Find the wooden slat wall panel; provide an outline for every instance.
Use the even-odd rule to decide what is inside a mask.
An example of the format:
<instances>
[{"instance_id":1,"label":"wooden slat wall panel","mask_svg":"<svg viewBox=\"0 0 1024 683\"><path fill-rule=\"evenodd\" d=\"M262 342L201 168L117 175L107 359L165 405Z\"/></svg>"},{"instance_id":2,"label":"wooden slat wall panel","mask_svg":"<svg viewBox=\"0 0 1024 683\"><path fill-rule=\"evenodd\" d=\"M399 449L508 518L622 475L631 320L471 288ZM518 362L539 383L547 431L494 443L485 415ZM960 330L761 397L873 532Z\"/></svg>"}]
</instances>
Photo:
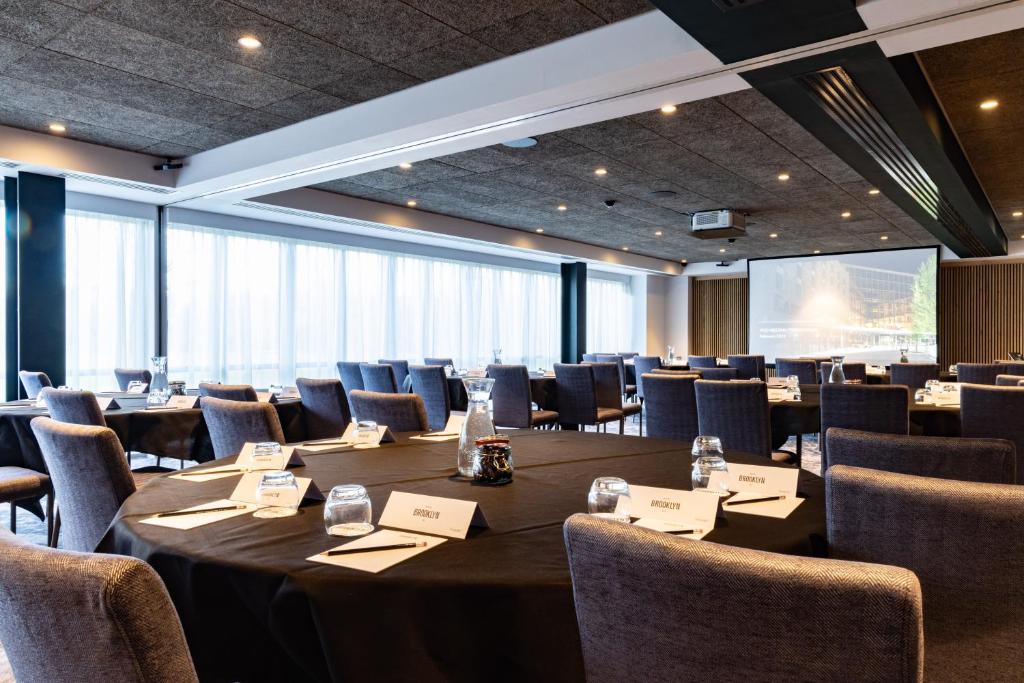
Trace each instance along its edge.
<instances>
[{"instance_id":1,"label":"wooden slat wall panel","mask_svg":"<svg viewBox=\"0 0 1024 683\"><path fill-rule=\"evenodd\" d=\"M748 332L748 279L744 278L717 278L697 279L692 282L690 305L690 353L694 355L715 355L723 357L731 353L746 353Z\"/></svg>"},{"instance_id":2,"label":"wooden slat wall panel","mask_svg":"<svg viewBox=\"0 0 1024 683\"><path fill-rule=\"evenodd\" d=\"M965 264L954 263L942 265L939 270L939 363L942 369L955 362L991 362L996 359L1006 359L1009 351L1024 351L1024 262Z\"/></svg>"}]
</instances>

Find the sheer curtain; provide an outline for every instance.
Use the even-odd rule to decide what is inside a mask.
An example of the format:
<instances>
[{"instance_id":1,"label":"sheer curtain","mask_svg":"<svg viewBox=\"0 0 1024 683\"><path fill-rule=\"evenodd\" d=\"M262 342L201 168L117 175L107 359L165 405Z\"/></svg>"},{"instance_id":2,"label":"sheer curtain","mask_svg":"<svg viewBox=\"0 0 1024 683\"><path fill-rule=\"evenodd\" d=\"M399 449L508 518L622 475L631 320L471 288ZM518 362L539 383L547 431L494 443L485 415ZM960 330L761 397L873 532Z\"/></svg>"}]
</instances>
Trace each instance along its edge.
<instances>
[{"instance_id":1,"label":"sheer curtain","mask_svg":"<svg viewBox=\"0 0 1024 683\"><path fill-rule=\"evenodd\" d=\"M73 210L66 213L66 354L68 386L93 390L108 390L117 386L113 371L117 367L148 367L155 345L155 226L152 220Z\"/></svg>"},{"instance_id":2,"label":"sheer curtain","mask_svg":"<svg viewBox=\"0 0 1024 683\"><path fill-rule=\"evenodd\" d=\"M603 278L590 274L587 281L587 348L589 353L614 353L633 350L633 298L631 286L628 282Z\"/></svg>"},{"instance_id":3,"label":"sheer curtain","mask_svg":"<svg viewBox=\"0 0 1024 683\"><path fill-rule=\"evenodd\" d=\"M503 361L550 368L560 350L560 282L557 274L382 252L175 223L167 231L169 363L172 375L193 385L206 379L262 385L293 382L296 377L336 377L338 360L371 360L390 356L421 362L424 356L450 356L463 368L488 363L494 348L503 348Z\"/></svg>"}]
</instances>

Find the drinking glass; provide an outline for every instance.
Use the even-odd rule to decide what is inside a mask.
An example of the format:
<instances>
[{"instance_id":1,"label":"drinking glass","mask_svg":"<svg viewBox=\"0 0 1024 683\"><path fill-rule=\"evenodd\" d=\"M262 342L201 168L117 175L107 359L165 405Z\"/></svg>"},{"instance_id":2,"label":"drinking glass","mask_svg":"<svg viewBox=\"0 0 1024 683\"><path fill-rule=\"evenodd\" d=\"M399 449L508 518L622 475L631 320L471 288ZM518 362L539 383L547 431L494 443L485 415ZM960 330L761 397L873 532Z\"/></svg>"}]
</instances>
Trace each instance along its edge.
<instances>
[{"instance_id":1,"label":"drinking glass","mask_svg":"<svg viewBox=\"0 0 1024 683\"><path fill-rule=\"evenodd\" d=\"M668 346L667 349L667 360L672 362L675 358L675 354L674 347L672 346Z\"/></svg>"},{"instance_id":2,"label":"drinking glass","mask_svg":"<svg viewBox=\"0 0 1024 683\"><path fill-rule=\"evenodd\" d=\"M695 438L692 445L691 454L695 459L699 457L714 456L723 457L724 453L721 443L720 438L716 436L706 436L700 435Z\"/></svg>"},{"instance_id":3,"label":"drinking glass","mask_svg":"<svg viewBox=\"0 0 1024 683\"><path fill-rule=\"evenodd\" d=\"M364 487L357 484L348 484L333 487L328 496L324 510L324 523L327 534L337 536L358 536L367 534L373 530L371 501Z\"/></svg>"},{"instance_id":4,"label":"drinking glass","mask_svg":"<svg viewBox=\"0 0 1024 683\"><path fill-rule=\"evenodd\" d=\"M297 483L293 474L286 471L274 471L263 474L257 487L257 499L260 505L269 506L259 509L254 513L254 517L263 518L275 518L292 516L296 514L300 503Z\"/></svg>"},{"instance_id":5,"label":"drinking glass","mask_svg":"<svg viewBox=\"0 0 1024 683\"><path fill-rule=\"evenodd\" d=\"M616 477L600 477L595 479L590 489L588 497L588 512L596 517L629 523L630 517L631 498L628 483L623 479Z\"/></svg>"},{"instance_id":6,"label":"drinking glass","mask_svg":"<svg viewBox=\"0 0 1024 683\"><path fill-rule=\"evenodd\" d=\"M374 421L365 420L363 421L358 421L354 433L353 440L356 445L370 445L374 444L377 438L378 426Z\"/></svg>"},{"instance_id":7,"label":"drinking glass","mask_svg":"<svg viewBox=\"0 0 1024 683\"><path fill-rule=\"evenodd\" d=\"M445 364L444 369L446 377L450 377L453 376L455 371L454 368L451 364Z\"/></svg>"},{"instance_id":8,"label":"drinking glass","mask_svg":"<svg viewBox=\"0 0 1024 683\"><path fill-rule=\"evenodd\" d=\"M915 403L923 403L927 395L926 389L920 388L915 391L914 395L914 399Z\"/></svg>"},{"instance_id":9,"label":"drinking glass","mask_svg":"<svg viewBox=\"0 0 1024 683\"><path fill-rule=\"evenodd\" d=\"M281 445L276 442L260 442L255 444L251 456L250 461L241 467L248 471L267 469L266 465L270 463L273 458L281 453Z\"/></svg>"},{"instance_id":10,"label":"drinking glass","mask_svg":"<svg viewBox=\"0 0 1024 683\"><path fill-rule=\"evenodd\" d=\"M272 395L279 396L283 393L284 390L282 384L271 384L269 387L269 391Z\"/></svg>"},{"instance_id":11,"label":"drinking glass","mask_svg":"<svg viewBox=\"0 0 1024 683\"><path fill-rule=\"evenodd\" d=\"M502 365L502 348L494 348L493 351L493 363L497 365Z\"/></svg>"},{"instance_id":12,"label":"drinking glass","mask_svg":"<svg viewBox=\"0 0 1024 683\"><path fill-rule=\"evenodd\" d=\"M691 452L694 457L691 478L693 490L707 490L712 472L716 471L727 472L727 462L725 461L720 439L714 436L698 436L694 441ZM723 496L728 494L728 477L720 477L719 486L714 492Z\"/></svg>"},{"instance_id":13,"label":"drinking glass","mask_svg":"<svg viewBox=\"0 0 1024 683\"><path fill-rule=\"evenodd\" d=\"M925 389L928 393L933 395L941 392L941 384L939 380L933 379L928 379L925 384Z\"/></svg>"}]
</instances>

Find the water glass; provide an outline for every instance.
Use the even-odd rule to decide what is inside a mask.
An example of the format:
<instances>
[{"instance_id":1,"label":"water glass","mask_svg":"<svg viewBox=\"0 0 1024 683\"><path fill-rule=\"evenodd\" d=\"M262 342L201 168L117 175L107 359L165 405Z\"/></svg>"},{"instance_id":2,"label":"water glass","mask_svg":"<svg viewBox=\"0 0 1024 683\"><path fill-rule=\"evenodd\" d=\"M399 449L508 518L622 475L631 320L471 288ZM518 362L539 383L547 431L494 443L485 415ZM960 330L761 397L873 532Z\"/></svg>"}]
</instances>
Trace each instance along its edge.
<instances>
[{"instance_id":1,"label":"water glass","mask_svg":"<svg viewBox=\"0 0 1024 683\"><path fill-rule=\"evenodd\" d=\"M941 392L941 384L939 380L933 379L928 379L925 384L925 389L928 393L933 395Z\"/></svg>"},{"instance_id":2,"label":"water glass","mask_svg":"<svg viewBox=\"0 0 1024 683\"><path fill-rule=\"evenodd\" d=\"M259 504L267 506L256 511L253 517L264 518L276 518L296 515L300 502L297 482L293 474L286 471L274 471L263 474L257 487L257 499Z\"/></svg>"},{"instance_id":3,"label":"water glass","mask_svg":"<svg viewBox=\"0 0 1024 683\"><path fill-rule=\"evenodd\" d=\"M276 396L280 396L284 391L282 384L271 384L269 387L269 391L272 395Z\"/></svg>"},{"instance_id":4,"label":"water glass","mask_svg":"<svg viewBox=\"0 0 1024 683\"><path fill-rule=\"evenodd\" d=\"M242 465L242 469L249 471L268 469L267 466L273 459L281 453L281 445L276 442L260 442L255 444L249 462Z\"/></svg>"},{"instance_id":5,"label":"water glass","mask_svg":"<svg viewBox=\"0 0 1024 683\"><path fill-rule=\"evenodd\" d=\"M798 390L799 386L799 376L795 375L790 375L786 377L786 388L790 390Z\"/></svg>"},{"instance_id":6,"label":"water glass","mask_svg":"<svg viewBox=\"0 0 1024 683\"><path fill-rule=\"evenodd\" d=\"M668 346L667 349L667 360L672 362L675 358L675 351L673 346Z\"/></svg>"},{"instance_id":7,"label":"water glass","mask_svg":"<svg viewBox=\"0 0 1024 683\"><path fill-rule=\"evenodd\" d=\"M329 535L338 536L358 536L367 534L373 530L371 501L364 487L356 484L334 486L328 496L324 510L324 522L326 531Z\"/></svg>"},{"instance_id":8,"label":"water glass","mask_svg":"<svg viewBox=\"0 0 1024 683\"><path fill-rule=\"evenodd\" d=\"M728 465L722 456L715 455L699 456L694 462L691 475L692 487L693 491L709 491L721 496L729 496L728 485ZM712 491L709 487L710 480L713 472L723 472L725 476L720 477L716 488Z\"/></svg>"},{"instance_id":9,"label":"water glass","mask_svg":"<svg viewBox=\"0 0 1024 683\"><path fill-rule=\"evenodd\" d=\"M493 363L497 365L502 365L502 348L494 348L493 351Z\"/></svg>"},{"instance_id":10,"label":"water glass","mask_svg":"<svg viewBox=\"0 0 1024 683\"><path fill-rule=\"evenodd\" d=\"M915 391L914 395L914 399L915 403L924 403L927 395L926 389L920 388Z\"/></svg>"},{"instance_id":11,"label":"water glass","mask_svg":"<svg viewBox=\"0 0 1024 683\"><path fill-rule=\"evenodd\" d=\"M446 364L444 367L446 377L450 377L454 375L455 371L454 367L450 364Z\"/></svg>"},{"instance_id":12,"label":"water glass","mask_svg":"<svg viewBox=\"0 0 1024 683\"><path fill-rule=\"evenodd\" d=\"M723 457L724 453L719 437L713 436L704 436L702 435L695 438L692 445L691 454L695 460L700 457L716 456Z\"/></svg>"},{"instance_id":13,"label":"water glass","mask_svg":"<svg viewBox=\"0 0 1024 683\"><path fill-rule=\"evenodd\" d=\"M376 422L368 420L358 421L354 433L353 441L357 445L373 444L377 442L378 426Z\"/></svg>"},{"instance_id":14,"label":"water glass","mask_svg":"<svg viewBox=\"0 0 1024 683\"><path fill-rule=\"evenodd\" d=\"M628 523L630 522L631 500L629 487L626 481L617 477L600 477L595 479L590 489L588 497L588 512L597 517Z\"/></svg>"}]
</instances>

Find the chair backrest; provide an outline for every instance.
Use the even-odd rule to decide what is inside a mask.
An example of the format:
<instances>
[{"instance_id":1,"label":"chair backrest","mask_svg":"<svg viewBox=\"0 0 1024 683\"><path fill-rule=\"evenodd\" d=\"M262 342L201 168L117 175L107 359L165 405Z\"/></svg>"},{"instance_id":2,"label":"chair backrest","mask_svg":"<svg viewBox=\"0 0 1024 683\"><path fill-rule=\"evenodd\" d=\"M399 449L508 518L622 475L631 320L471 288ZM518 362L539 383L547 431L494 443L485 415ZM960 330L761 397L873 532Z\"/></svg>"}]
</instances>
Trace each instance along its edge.
<instances>
[{"instance_id":1,"label":"chair backrest","mask_svg":"<svg viewBox=\"0 0 1024 683\"><path fill-rule=\"evenodd\" d=\"M1001 374L996 376L995 386L1021 386L1024 380L1020 375Z\"/></svg>"},{"instance_id":2,"label":"chair backrest","mask_svg":"<svg viewBox=\"0 0 1024 683\"><path fill-rule=\"evenodd\" d=\"M18 374L20 380L26 392L27 397L31 399L37 398L39 393L43 388L52 386L52 382L45 372L20 370Z\"/></svg>"},{"instance_id":3,"label":"chair backrest","mask_svg":"<svg viewBox=\"0 0 1024 683\"><path fill-rule=\"evenodd\" d=\"M582 356L582 361L588 363L597 362L597 358L598 354L594 353L583 353Z\"/></svg>"},{"instance_id":4,"label":"chair backrest","mask_svg":"<svg viewBox=\"0 0 1024 683\"><path fill-rule=\"evenodd\" d=\"M206 383L200 383L198 388L200 397L210 397L225 400L252 402L257 402L258 398L257 393L253 387L249 385L237 385Z\"/></svg>"},{"instance_id":5,"label":"chair backrest","mask_svg":"<svg viewBox=\"0 0 1024 683\"><path fill-rule=\"evenodd\" d=\"M966 437L973 437L1005 439L1015 444L1017 454L1024 454L1024 421L1021 417L1024 413L1024 387L1004 387L969 385L960 385L961 407L961 436ZM1024 466L1017 470L1017 483L1024 483Z\"/></svg>"},{"instance_id":6,"label":"chair backrest","mask_svg":"<svg viewBox=\"0 0 1024 683\"><path fill-rule=\"evenodd\" d=\"M637 352L617 352L617 355L621 356L622 358L627 360L634 358L640 354Z\"/></svg>"},{"instance_id":7,"label":"chair backrest","mask_svg":"<svg viewBox=\"0 0 1024 683\"><path fill-rule=\"evenodd\" d=\"M424 365L433 366L435 365L444 368L447 364L455 368L454 359L450 358L436 357L424 358Z\"/></svg>"},{"instance_id":8,"label":"chair backrest","mask_svg":"<svg viewBox=\"0 0 1024 683\"><path fill-rule=\"evenodd\" d=\"M94 394L89 391L80 391L47 387L41 390L51 418L60 422L83 425L106 426L105 418Z\"/></svg>"},{"instance_id":9,"label":"chair backrest","mask_svg":"<svg viewBox=\"0 0 1024 683\"><path fill-rule=\"evenodd\" d=\"M408 392L411 385L409 377L409 364L408 360L399 360L379 359L378 363L392 366L394 370L396 385L400 391Z\"/></svg>"},{"instance_id":10,"label":"chair backrest","mask_svg":"<svg viewBox=\"0 0 1024 683\"><path fill-rule=\"evenodd\" d=\"M114 373L119 389L123 392L127 390L131 381L141 381L148 385L152 382L152 373L147 369L114 368Z\"/></svg>"},{"instance_id":11,"label":"chair backrest","mask_svg":"<svg viewBox=\"0 0 1024 683\"><path fill-rule=\"evenodd\" d=\"M589 364L593 371L597 403L600 408L622 409L622 394L620 387L619 372L615 363L605 362L597 362Z\"/></svg>"},{"instance_id":12,"label":"chair backrest","mask_svg":"<svg viewBox=\"0 0 1024 683\"><path fill-rule=\"evenodd\" d=\"M416 394L404 394L375 392L355 390L351 394L351 399L360 420L371 420L382 426L386 425L394 432L405 432L426 431L430 429L425 406L421 397Z\"/></svg>"},{"instance_id":13,"label":"chair backrest","mask_svg":"<svg viewBox=\"0 0 1024 683\"><path fill-rule=\"evenodd\" d=\"M451 410L451 403L448 382L443 366L431 365L409 366L411 381L412 391L421 397L424 403L428 418L429 428L433 430L443 430L449 418Z\"/></svg>"},{"instance_id":14,"label":"chair backrest","mask_svg":"<svg viewBox=\"0 0 1024 683\"><path fill-rule=\"evenodd\" d=\"M556 363L554 367L558 400L559 423L569 425L591 425L596 423L598 405L593 365L566 364Z\"/></svg>"},{"instance_id":15,"label":"chair backrest","mask_svg":"<svg viewBox=\"0 0 1024 683\"><path fill-rule=\"evenodd\" d=\"M909 391L906 386L890 385L870 385L834 384L825 382L821 387L820 396L821 434L827 434L829 428L834 427L879 433L909 434ZM821 450L822 458L822 473L828 468L827 441Z\"/></svg>"},{"instance_id":16,"label":"chair backrest","mask_svg":"<svg viewBox=\"0 0 1024 683\"><path fill-rule=\"evenodd\" d=\"M360 363L359 366L365 391L377 393L398 393L398 384L394 367L389 364L382 364ZM358 412L353 405L353 413L360 419Z\"/></svg>"},{"instance_id":17,"label":"chair backrest","mask_svg":"<svg viewBox=\"0 0 1024 683\"><path fill-rule=\"evenodd\" d=\"M775 362L776 376L781 378L785 378L792 375L796 375L799 379L799 384L818 384L817 365L813 359L789 358L777 358Z\"/></svg>"},{"instance_id":18,"label":"chair backrest","mask_svg":"<svg viewBox=\"0 0 1024 683\"><path fill-rule=\"evenodd\" d=\"M727 355L727 360L729 367L737 369L737 378L744 379L758 378L762 380L766 379L765 359L763 355L739 354Z\"/></svg>"},{"instance_id":19,"label":"chair backrest","mask_svg":"<svg viewBox=\"0 0 1024 683\"><path fill-rule=\"evenodd\" d=\"M60 507L61 521L61 540L64 548L85 552L94 551L124 500L136 490L126 456L116 434L107 427L63 423L46 417L37 417L31 421L31 428L39 444Z\"/></svg>"},{"instance_id":20,"label":"chair backrest","mask_svg":"<svg viewBox=\"0 0 1024 683\"><path fill-rule=\"evenodd\" d=\"M352 390L363 390L365 389L360 368L361 363L357 362L351 362L341 361L336 363L346 396L346 398L349 402L350 413L355 417L355 412L349 399L349 395Z\"/></svg>"},{"instance_id":21,"label":"chair backrest","mask_svg":"<svg viewBox=\"0 0 1024 683\"><path fill-rule=\"evenodd\" d=\"M642 375L662 367L661 360L658 356L643 356L639 355L633 358L634 364L635 375L637 379L637 395L641 398L645 398L642 379Z\"/></svg>"},{"instance_id":22,"label":"chair backrest","mask_svg":"<svg viewBox=\"0 0 1024 683\"><path fill-rule=\"evenodd\" d=\"M695 390L695 378L691 376L647 373L640 381L646 383L644 410L646 417L647 432L649 437L673 439L691 443L698 434L698 417Z\"/></svg>"},{"instance_id":23,"label":"chair backrest","mask_svg":"<svg viewBox=\"0 0 1024 683\"><path fill-rule=\"evenodd\" d=\"M957 380L962 383L992 385L996 385L996 377L1000 374L1015 374L1010 372L1009 365L1004 363L957 363Z\"/></svg>"},{"instance_id":24,"label":"chair backrest","mask_svg":"<svg viewBox=\"0 0 1024 683\"><path fill-rule=\"evenodd\" d=\"M703 380L695 381L695 391L697 406L699 431L701 435L720 437L723 448L767 457L771 457L771 428L767 384L759 382L739 382Z\"/></svg>"},{"instance_id":25,"label":"chair backrest","mask_svg":"<svg viewBox=\"0 0 1024 683\"><path fill-rule=\"evenodd\" d=\"M835 558L882 563L908 569L918 576L924 600L925 666L930 681L1019 681L1024 623L1024 536L1021 532L1021 513L1024 508L1024 487L927 478L849 467L832 467L826 475L827 524L830 555Z\"/></svg>"},{"instance_id":26,"label":"chair backrest","mask_svg":"<svg viewBox=\"0 0 1024 683\"><path fill-rule=\"evenodd\" d=\"M934 363L893 363L890 367L890 384L907 386L911 390L923 388L928 380L939 380L939 365Z\"/></svg>"},{"instance_id":27,"label":"chair backrest","mask_svg":"<svg viewBox=\"0 0 1024 683\"><path fill-rule=\"evenodd\" d=\"M487 365L487 376L495 380L491 393L493 422L496 426L512 428L530 428L532 424L532 396L528 368L524 365Z\"/></svg>"},{"instance_id":28,"label":"chair backrest","mask_svg":"<svg viewBox=\"0 0 1024 683\"><path fill-rule=\"evenodd\" d=\"M867 381L866 363L860 362L852 362L848 363L844 362L842 368L845 380L860 380L862 383ZM819 370L820 382L823 384L828 383L833 365L831 361L820 362Z\"/></svg>"},{"instance_id":29,"label":"chair backrest","mask_svg":"<svg viewBox=\"0 0 1024 683\"><path fill-rule=\"evenodd\" d=\"M341 436L352 419L347 397L341 382L333 379L318 379L296 378L296 386L301 397L307 439L320 439Z\"/></svg>"},{"instance_id":30,"label":"chair backrest","mask_svg":"<svg viewBox=\"0 0 1024 683\"><path fill-rule=\"evenodd\" d=\"M694 370L704 379L722 381L729 381L738 378L738 368L707 367Z\"/></svg>"},{"instance_id":31,"label":"chair backrest","mask_svg":"<svg viewBox=\"0 0 1024 683\"><path fill-rule=\"evenodd\" d=\"M216 459L237 455L245 443L274 442L285 444L285 438L277 411L273 404L221 399L207 396L202 398L200 404L205 422L209 432Z\"/></svg>"},{"instance_id":32,"label":"chair backrest","mask_svg":"<svg viewBox=\"0 0 1024 683\"><path fill-rule=\"evenodd\" d=\"M688 358L688 366L691 368L717 368L717 360L716 356L710 355L698 356L690 355Z\"/></svg>"},{"instance_id":33,"label":"chair backrest","mask_svg":"<svg viewBox=\"0 0 1024 683\"><path fill-rule=\"evenodd\" d=\"M577 514L566 520L564 531L586 677L589 683L621 681L855 681L916 683L922 680L923 649L921 589L916 577L909 570L876 564L790 556L685 539L629 525Z\"/></svg>"},{"instance_id":34,"label":"chair backrest","mask_svg":"<svg viewBox=\"0 0 1024 683\"><path fill-rule=\"evenodd\" d=\"M622 356L615 354L598 354L595 362L602 363L611 363L617 366L620 388L620 394L625 394L626 390L626 377L624 359Z\"/></svg>"},{"instance_id":35,"label":"chair backrest","mask_svg":"<svg viewBox=\"0 0 1024 683\"><path fill-rule=\"evenodd\" d=\"M5 531L0 531L0 628L0 636L16 680L27 682L77 683L81 681L115 681L157 683L199 683L179 618L161 579L147 563L131 557L85 553L47 548L26 542Z\"/></svg>"},{"instance_id":36,"label":"chair backrest","mask_svg":"<svg viewBox=\"0 0 1024 683\"><path fill-rule=\"evenodd\" d=\"M920 436L883 434L832 427L826 433L829 466L846 465L890 472L955 480L989 483L1016 483L1016 456L1014 444L1002 439Z\"/></svg>"}]
</instances>

